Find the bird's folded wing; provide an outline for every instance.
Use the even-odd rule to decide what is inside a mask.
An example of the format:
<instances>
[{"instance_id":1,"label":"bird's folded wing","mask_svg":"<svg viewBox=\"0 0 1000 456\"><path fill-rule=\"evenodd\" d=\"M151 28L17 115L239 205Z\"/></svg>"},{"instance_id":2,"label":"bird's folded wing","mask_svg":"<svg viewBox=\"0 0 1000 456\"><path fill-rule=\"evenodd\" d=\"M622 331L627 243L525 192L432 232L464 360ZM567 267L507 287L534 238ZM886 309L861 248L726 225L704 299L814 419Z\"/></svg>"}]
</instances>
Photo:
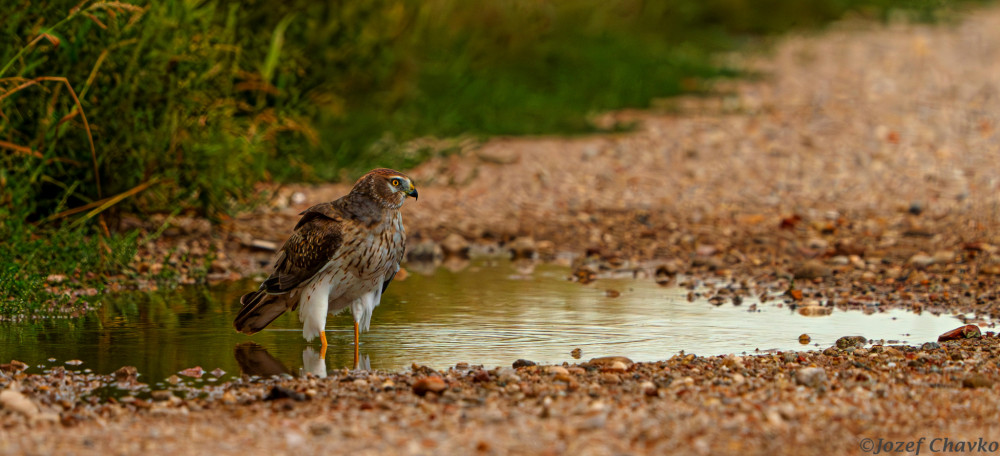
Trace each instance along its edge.
<instances>
[{"instance_id":1,"label":"bird's folded wing","mask_svg":"<svg viewBox=\"0 0 1000 456\"><path fill-rule=\"evenodd\" d=\"M279 294L291 291L311 278L325 267L331 259L337 255L343 242L345 232L344 228L345 220L331 204L325 203L312 207L304 212L293 233L281 248L275 260L274 272L261 284L261 289L270 294Z\"/></svg>"}]
</instances>

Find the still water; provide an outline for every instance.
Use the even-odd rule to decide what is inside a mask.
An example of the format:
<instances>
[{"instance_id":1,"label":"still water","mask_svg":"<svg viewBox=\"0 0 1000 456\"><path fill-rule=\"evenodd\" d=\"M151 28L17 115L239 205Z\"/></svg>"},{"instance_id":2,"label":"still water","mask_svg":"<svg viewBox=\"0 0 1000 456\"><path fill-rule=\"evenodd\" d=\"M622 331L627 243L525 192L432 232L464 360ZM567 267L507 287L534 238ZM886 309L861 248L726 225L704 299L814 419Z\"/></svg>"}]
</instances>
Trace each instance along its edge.
<instances>
[{"instance_id":1,"label":"still water","mask_svg":"<svg viewBox=\"0 0 1000 456\"><path fill-rule=\"evenodd\" d=\"M705 300L687 301L687 289L660 286L649 280L603 279L586 286L566 280L569 269L543 264L527 272L504 261L481 261L456 272L441 268L426 274L414 273L390 286L373 316L371 332L361 334L362 367L393 371L403 370L415 363L441 369L462 362L489 367L508 366L519 357L542 363L573 362L572 350L582 349L582 360L609 355L623 355L638 361L663 360L681 351L705 355L751 352L758 350L801 350L830 347L839 336L854 335L917 344L935 340L939 334L963 324L956 318L896 310L867 315L857 311L836 311L824 317L805 317L771 302L757 305L757 312L747 311L757 301L748 298L740 305L713 306ZM248 281L208 287L190 287L165 292L120 294L107 299L99 310L82 318L0 324L0 362L17 359L31 366L28 372L39 372L75 359L83 362L66 368L108 374L125 365L137 366L142 382L159 382L183 369L199 366L207 372L221 368L223 381L244 372L263 375L310 372L323 376L326 371L353 366L353 325L349 313L331 317L327 325L329 346L325 361L318 358L318 341L304 342L296 315L284 315L253 337L234 332L231 323L238 309L238 297L256 285ZM813 340L809 346L800 345L797 337L806 332ZM619 297L606 296L608 288L621 292ZM202 381L217 380L207 373Z\"/></svg>"}]
</instances>

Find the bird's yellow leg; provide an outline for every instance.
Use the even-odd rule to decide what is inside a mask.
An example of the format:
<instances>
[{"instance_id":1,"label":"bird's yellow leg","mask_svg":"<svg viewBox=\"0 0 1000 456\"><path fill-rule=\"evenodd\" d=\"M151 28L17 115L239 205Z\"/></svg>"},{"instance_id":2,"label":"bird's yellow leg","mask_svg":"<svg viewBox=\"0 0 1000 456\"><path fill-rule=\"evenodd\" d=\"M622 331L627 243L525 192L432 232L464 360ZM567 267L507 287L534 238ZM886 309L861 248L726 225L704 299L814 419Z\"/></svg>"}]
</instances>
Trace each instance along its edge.
<instances>
[{"instance_id":1,"label":"bird's yellow leg","mask_svg":"<svg viewBox=\"0 0 1000 456\"><path fill-rule=\"evenodd\" d=\"M357 321L355 321L354 326L354 369L358 369L359 359L359 325Z\"/></svg>"},{"instance_id":2,"label":"bird's yellow leg","mask_svg":"<svg viewBox=\"0 0 1000 456\"><path fill-rule=\"evenodd\" d=\"M325 359L325 356L328 344L327 343L327 339L325 333L325 331L321 331L320 334L321 344L320 359Z\"/></svg>"}]
</instances>

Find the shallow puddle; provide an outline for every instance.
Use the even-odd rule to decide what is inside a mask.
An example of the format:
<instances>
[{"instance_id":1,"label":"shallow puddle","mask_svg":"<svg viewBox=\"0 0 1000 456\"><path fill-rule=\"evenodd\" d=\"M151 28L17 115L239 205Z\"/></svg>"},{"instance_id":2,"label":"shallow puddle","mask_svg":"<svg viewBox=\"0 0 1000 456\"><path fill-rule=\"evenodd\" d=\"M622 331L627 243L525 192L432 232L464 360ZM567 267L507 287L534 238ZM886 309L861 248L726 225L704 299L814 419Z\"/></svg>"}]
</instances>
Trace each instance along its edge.
<instances>
[{"instance_id":1,"label":"shallow puddle","mask_svg":"<svg viewBox=\"0 0 1000 456\"><path fill-rule=\"evenodd\" d=\"M565 280L570 271L554 265L540 265L531 272L519 271L509 262L483 261L456 272L441 268L428 275L412 272L406 280L392 283L375 312L371 331L361 335L362 367L393 371L405 369L415 363L441 369L462 362L489 367L508 366L519 357L542 363L572 362L574 348L582 351L581 359L619 354L640 362L666 359L680 351L708 355L775 350L803 350L830 347L839 336L850 335L916 344L936 340L938 335L963 323L953 316L918 315L897 309L868 315L858 311L836 311L824 317L804 317L774 302L758 304L755 311L748 311L757 300L747 298L742 305L711 305L705 300L687 301L687 289L660 286L649 280L603 279L587 286ZM184 369L199 366L206 372L200 379L184 378L188 384L226 380L243 372L253 375L324 373L353 365L353 325L349 313L330 318L327 326L330 345L325 362L318 359L318 341L304 342L296 315L284 315L254 337L236 333L231 326L240 295L256 284L244 281L211 287L191 287L167 292L122 294L107 300L98 311L86 317L0 325L0 362L15 359L28 363L36 374L52 366L107 375L126 364L139 368L139 381L155 384ZM813 338L806 347L797 340L804 332ZM606 296L607 289L621 292L619 297Z\"/></svg>"}]
</instances>

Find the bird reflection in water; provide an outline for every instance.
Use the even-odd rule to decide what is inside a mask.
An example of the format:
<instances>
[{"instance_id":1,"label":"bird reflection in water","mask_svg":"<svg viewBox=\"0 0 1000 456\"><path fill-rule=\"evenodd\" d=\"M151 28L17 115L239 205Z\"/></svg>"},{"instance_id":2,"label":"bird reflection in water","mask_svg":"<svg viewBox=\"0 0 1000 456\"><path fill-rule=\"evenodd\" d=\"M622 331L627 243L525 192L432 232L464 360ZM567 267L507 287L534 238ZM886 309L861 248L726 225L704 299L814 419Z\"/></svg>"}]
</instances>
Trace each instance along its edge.
<instances>
[{"instance_id":1,"label":"bird reflection in water","mask_svg":"<svg viewBox=\"0 0 1000 456\"><path fill-rule=\"evenodd\" d=\"M286 374L290 376L292 371L283 363L268 352L266 348L253 342L244 342L237 345L234 350L234 356L242 374L250 376L268 377ZM302 353L302 366L299 370L300 377L310 374L323 379L328 375L326 361L312 346L306 346ZM354 370L371 370L369 356L365 354L360 357L358 364L354 366Z\"/></svg>"}]
</instances>

